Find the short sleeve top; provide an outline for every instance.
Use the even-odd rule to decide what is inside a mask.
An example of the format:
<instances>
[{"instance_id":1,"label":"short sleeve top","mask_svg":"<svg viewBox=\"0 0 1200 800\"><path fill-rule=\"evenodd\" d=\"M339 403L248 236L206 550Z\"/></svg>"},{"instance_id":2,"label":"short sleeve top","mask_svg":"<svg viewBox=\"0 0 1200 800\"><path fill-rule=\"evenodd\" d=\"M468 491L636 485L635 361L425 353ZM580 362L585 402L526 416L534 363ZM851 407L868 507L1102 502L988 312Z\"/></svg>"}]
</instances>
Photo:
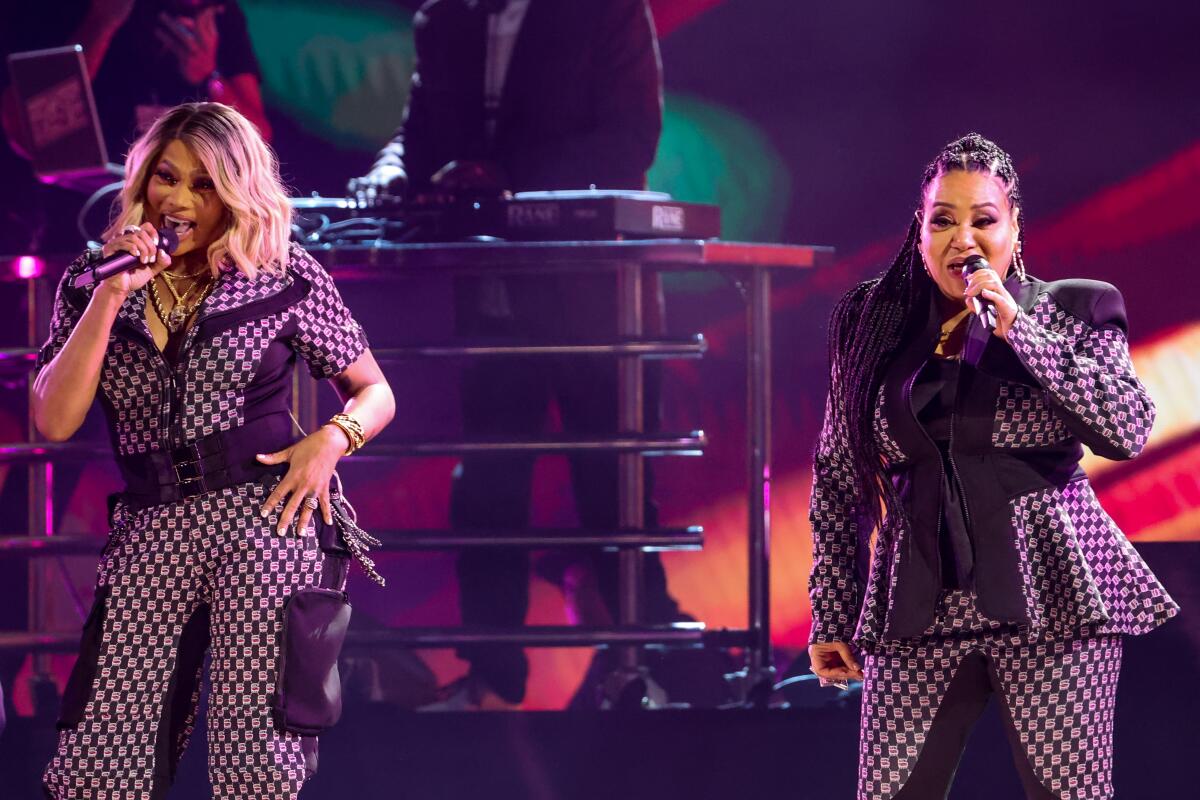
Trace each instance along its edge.
<instances>
[{"instance_id":1,"label":"short sleeve top","mask_svg":"<svg viewBox=\"0 0 1200 800\"><path fill-rule=\"evenodd\" d=\"M118 456L177 447L214 432L240 426L267 415L287 411L291 403L292 372L299 357L316 379L330 378L343 372L368 349L366 334L354 318L326 270L295 243L289 247L286 269L273 272L261 269L252 280L228 263L222 270L215 287L203 303L173 365L159 350L146 323L146 288L130 294L117 313L101 370L98 395L105 412ZM90 300L92 288L75 289L72 281L100 256L98 251L89 251L66 268L56 296L48 337L36 360L39 370L61 351Z\"/></svg>"}]
</instances>

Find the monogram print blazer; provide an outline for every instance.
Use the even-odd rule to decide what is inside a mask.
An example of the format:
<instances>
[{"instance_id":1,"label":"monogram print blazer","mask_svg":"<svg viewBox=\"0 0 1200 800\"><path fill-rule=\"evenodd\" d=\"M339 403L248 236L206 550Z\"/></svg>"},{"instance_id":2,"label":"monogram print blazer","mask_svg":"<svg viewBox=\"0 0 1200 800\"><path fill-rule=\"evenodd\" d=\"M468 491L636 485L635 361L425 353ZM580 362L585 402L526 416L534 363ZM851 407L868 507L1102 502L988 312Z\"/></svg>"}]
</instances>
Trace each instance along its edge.
<instances>
[{"instance_id":1,"label":"monogram print blazer","mask_svg":"<svg viewBox=\"0 0 1200 800\"><path fill-rule=\"evenodd\" d=\"M1005 283L1020 309L1006 340L994 335L972 317L964 347L951 429L950 462L960 483L975 559L974 591L980 616L989 623L1007 623L1034 640L1149 631L1175 614L1179 609L1098 501L1079 463L1084 445L1108 459L1128 459L1138 455L1149 435L1156 409L1129 360L1124 302L1114 286L1094 281L1068 280L1049 283L1012 276ZM888 516L875 534L869 559L866 544L870 539L852 479L846 422L828 408L815 455L810 514L813 536L813 566L810 578L814 642L854 641L863 647L918 637L931 626L942 586L938 541L944 480L942 454L913 414L910 392L914 379L931 355L939 327L933 290L929 289L927 319L916 321L884 372L872 426L887 474L902 500L905 513Z\"/></svg>"}]
</instances>

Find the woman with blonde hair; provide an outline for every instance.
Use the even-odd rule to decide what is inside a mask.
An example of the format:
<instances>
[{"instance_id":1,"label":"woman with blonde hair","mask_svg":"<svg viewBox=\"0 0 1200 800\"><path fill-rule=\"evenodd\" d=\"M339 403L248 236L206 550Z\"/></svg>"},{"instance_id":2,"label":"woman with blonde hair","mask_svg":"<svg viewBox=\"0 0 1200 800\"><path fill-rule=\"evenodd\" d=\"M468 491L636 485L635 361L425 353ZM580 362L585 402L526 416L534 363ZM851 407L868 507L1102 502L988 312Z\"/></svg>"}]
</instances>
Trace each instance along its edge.
<instances>
[{"instance_id":1,"label":"woman with blonde hair","mask_svg":"<svg viewBox=\"0 0 1200 800\"><path fill-rule=\"evenodd\" d=\"M327 273L301 248L289 244L290 210L275 157L252 124L230 106L194 102L167 111L129 151L119 213L102 249L87 252L67 268L57 293L49 338L38 357L32 407L37 428L49 439L62 442L75 433L99 393L126 489L110 498L110 534L100 560L95 603L84 628L80 655L64 692L58 750L43 776L48 797L99 796L117 798L164 797L192 730L204 652L211 649L208 725L209 771L215 797L294 798L315 766L315 740L295 732L282 708L284 605L301 590L334 585L345 566L322 557L317 522L333 525L337 510L329 483L338 460L377 434L395 413L392 393L356 323ZM345 407L319 430L296 441L289 413L292 373L299 356L315 378L331 380ZM83 289L73 279L118 250L138 256L141 266ZM161 245L169 228L179 240L170 254Z\"/></svg>"}]
</instances>

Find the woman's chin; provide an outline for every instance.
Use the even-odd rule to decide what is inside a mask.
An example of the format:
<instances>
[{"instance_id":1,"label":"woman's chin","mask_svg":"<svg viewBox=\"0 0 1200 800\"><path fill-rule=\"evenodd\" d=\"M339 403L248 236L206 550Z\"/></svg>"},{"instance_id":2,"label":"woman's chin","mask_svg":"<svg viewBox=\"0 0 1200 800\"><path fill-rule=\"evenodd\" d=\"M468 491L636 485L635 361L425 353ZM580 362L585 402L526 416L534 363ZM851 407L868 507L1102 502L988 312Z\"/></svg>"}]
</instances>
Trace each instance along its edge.
<instances>
[{"instance_id":1,"label":"woman's chin","mask_svg":"<svg viewBox=\"0 0 1200 800\"><path fill-rule=\"evenodd\" d=\"M958 285L953 285L949 287L938 284L938 289L942 299L956 303L963 302L962 288Z\"/></svg>"},{"instance_id":2,"label":"woman's chin","mask_svg":"<svg viewBox=\"0 0 1200 800\"><path fill-rule=\"evenodd\" d=\"M207 247L200 247L190 234L181 240L179 244L172 253L172 258L178 258L187 255L195 257L197 253L205 251Z\"/></svg>"}]
</instances>

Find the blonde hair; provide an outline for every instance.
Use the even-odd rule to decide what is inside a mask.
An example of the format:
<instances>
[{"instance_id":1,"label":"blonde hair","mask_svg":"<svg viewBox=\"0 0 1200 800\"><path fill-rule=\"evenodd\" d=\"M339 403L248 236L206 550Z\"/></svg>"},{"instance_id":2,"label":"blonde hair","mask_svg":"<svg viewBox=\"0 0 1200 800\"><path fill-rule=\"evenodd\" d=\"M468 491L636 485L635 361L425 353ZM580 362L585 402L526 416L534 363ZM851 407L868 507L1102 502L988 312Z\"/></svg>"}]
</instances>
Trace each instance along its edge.
<instances>
[{"instance_id":1,"label":"blonde hair","mask_svg":"<svg viewBox=\"0 0 1200 800\"><path fill-rule=\"evenodd\" d=\"M140 225L145 221L147 186L164 149L175 139L184 143L204 166L214 183L216 194L229 212L228 229L208 247L208 261L215 274L226 259L252 280L260 267L272 272L286 268L292 213L289 197L280 179L278 160L252 123L231 107L217 102L185 103L168 110L132 146L125 162L125 183L116 201L114 220L104 234L106 239L118 234L126 225Z\"/></svg>"}]
</instances>

